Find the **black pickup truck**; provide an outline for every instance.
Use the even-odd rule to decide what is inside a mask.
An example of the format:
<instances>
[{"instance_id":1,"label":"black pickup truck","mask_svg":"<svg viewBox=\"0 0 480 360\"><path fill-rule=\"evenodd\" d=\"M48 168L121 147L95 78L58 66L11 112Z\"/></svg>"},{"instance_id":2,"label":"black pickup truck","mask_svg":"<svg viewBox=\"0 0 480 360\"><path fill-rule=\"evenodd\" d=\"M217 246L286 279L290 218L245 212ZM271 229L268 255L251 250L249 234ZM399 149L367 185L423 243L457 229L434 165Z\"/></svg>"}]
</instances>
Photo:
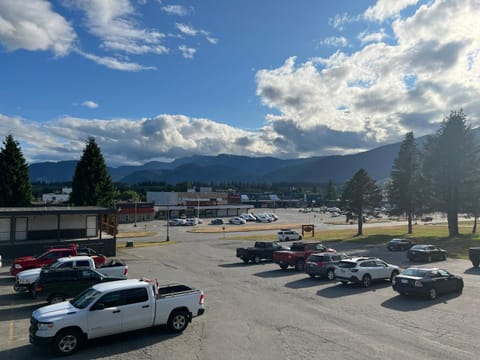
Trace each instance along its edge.
<instances>
[{"instance_id":1,"label":"black pickup truck","mask_svg":"<svg viewBox=\"0 0 480 360\"><path fill-rule=\"evenodd\" d=\"M246 264L250 261L255 263L259 263L262 259L272 260L274 251L287 250L290 248L282 246L276 242L266 242L258 241L254 243L254 247L242 248L236 248L236 257L241 258Z\"/></svg>"}]
</instances>

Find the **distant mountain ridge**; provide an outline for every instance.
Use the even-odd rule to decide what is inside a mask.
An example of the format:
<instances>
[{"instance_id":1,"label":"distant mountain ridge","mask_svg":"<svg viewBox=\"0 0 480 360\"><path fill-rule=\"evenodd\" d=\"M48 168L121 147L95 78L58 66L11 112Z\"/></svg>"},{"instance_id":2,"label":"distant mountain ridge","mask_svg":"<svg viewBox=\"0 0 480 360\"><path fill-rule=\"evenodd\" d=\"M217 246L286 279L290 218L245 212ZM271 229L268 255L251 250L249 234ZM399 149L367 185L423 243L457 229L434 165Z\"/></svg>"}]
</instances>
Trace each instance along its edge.
<instances>
[{"instance_id":1,"label":"distant mountain ridge","mask_svg":"<svg viewBox=\"0 0 480 360\"><path fill-rule=\"evenodd\" d=\"M164 182L170 184L174 184L185 181L209 183L232 182L265 183L297 183L301 182L310 183L325 183L331 180L337 183L342 183L351 178L358 169L363 168L377 181L383 181L389 177L394 159L398 156L400 143L395 143L357 154L314 157L298 159L280 159L272 157L252 157L222 154L215 156L193 156L181 158L168 163L156 161L150 162L137 166L122 166L115 168L107 167L113 181L134 184L141 182ZM30 181L35 182L51 183L72 181L77 161L68 161L33 163L29 166Z\"/></svg>"}]
</instances>

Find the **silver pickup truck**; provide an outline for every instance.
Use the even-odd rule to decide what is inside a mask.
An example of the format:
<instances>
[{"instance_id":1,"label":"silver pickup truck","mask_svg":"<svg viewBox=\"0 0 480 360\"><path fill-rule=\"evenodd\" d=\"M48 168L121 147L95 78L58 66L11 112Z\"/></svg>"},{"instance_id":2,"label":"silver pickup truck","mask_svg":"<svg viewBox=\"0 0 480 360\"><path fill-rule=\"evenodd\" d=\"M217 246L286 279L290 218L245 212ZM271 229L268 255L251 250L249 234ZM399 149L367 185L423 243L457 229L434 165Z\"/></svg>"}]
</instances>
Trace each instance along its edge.
<instances>
[{"instance_id":1,"label":"silver pickup truck","mask_svg":"<svg viewBox=\"0 0 480 360\"><path fill-rule=\"evenodd\" d=\"M117 277L127 277L128 273L128 266L122 261L114 259L108 262L101 267L97 268L93 259L88 256L72 256L70 257L66 257L60 258L55 262L43 268L44 269L76 268L77 267L94 269L106 276ZM17 274L14 286L14 291L18 293L27 292L31 292L33 283L39 279L42 268L35 268L22 271Z\"/></svg>"},{"instance_id":2,"label":"silver pickup truck","mask_svg":"<svg viewBox=\"0 0 480 360\"><path fill-rule=\"evenodd\" d=\"M95 285L83 292L72 300L42 307L33 312L30 320L29 337L32 344L42 346L51 346L52 351L58 355L68 355L74 353L86 340L134 330L166 324L172 332L181 332L185 330L192 318L204 314L205 309L204 304L205 297L203 291L178 283L157 284L157 282L143 279L115 281Z\"/></svg>"}]
</instances>

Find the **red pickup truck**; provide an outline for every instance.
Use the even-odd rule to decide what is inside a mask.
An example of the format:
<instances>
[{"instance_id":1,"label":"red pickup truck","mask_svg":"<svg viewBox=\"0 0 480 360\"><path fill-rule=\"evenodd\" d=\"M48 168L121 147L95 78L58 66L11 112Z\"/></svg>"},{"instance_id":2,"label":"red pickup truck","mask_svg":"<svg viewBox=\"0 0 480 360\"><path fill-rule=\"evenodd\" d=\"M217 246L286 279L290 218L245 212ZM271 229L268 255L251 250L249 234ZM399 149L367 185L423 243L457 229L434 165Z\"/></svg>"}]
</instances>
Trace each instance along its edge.
<instances>
[{"instance_id":1,"label":"red pickup truck","mask_svg":"<svg viewBox=\"0 0 480 360\"><path fill-rule=\"evenodd\" d=\"M291 245L290 250L276 251L273 254L273 262L277 263L282 269L286 269L290 266L294 266L296 271L304 271L305 266L305 262L309 255L313 253L326 252L337 252L334 249L326 247L318 242L296 242Z\"/></svg>"},{"instance_id":2,"label":"red pickup truck","mask_svg":"<svg viewBox=\"0 0 480 360\"><path fill-rule=\"evenodd\" d=\"M63 247L58 247L52 248L39 255L22 257L14 259L10 271L11 275L15 276L18 273L24 270L43 267L52 263L63 257L82 255L88 255L92 257L97 267L106 263L106 257L97 253L93 250L89 248L82 248L75 244L70 244Z\"/></svg>"}]
</instances>

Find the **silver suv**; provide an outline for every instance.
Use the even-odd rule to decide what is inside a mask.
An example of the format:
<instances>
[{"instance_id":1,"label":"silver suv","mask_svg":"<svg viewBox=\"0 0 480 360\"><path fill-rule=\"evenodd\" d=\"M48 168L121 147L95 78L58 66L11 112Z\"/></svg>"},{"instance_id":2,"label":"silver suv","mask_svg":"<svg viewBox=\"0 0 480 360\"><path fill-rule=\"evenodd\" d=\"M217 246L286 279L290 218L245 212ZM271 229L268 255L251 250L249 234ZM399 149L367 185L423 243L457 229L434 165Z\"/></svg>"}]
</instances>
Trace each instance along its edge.
<instances>
[{"instance_id":1,"label":"silver suv","mask_svg":"<svg viewBox=\"0 0 480 360\"><path fill-rule=\"evenodd\" d=\"M375 257L351 257L351 258L340 261L335 270L335 278L339 280L345 285L349 282L360 283L365 287L371 286L372 281L388 279L390 281L399 274L400 268L395 265L389 264L382 260Z\"/></svg>"},{"instance_id":2,"label":"silver suv","mask_svg":"<svg viewBox=\"0 0 480 360\"><path fill-rule=\"evenodd\" d=\"M302 235L293 230L289 229L283 229L277 233L277 237L279 241L295 241L302 240Z\"/></svg>"}]
</instances>

